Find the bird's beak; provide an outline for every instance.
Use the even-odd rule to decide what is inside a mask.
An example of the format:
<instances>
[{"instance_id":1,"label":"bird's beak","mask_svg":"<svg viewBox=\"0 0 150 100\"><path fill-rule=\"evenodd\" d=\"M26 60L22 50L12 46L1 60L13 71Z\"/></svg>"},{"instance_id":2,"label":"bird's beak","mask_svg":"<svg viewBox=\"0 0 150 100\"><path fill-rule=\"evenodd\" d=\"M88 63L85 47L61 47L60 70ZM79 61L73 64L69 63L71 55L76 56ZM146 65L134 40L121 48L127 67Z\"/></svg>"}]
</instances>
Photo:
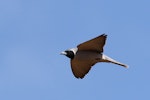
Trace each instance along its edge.
<instances>
[{"instance_id":1,"label":"bird's beak","mask_svg":"<svg viewBox=\"0 0 150 100\"><path fill-rule=\"evenodd\" d=\"M63 51L64 52L59 53L62 55L67 55L67 53Z\"/></svg>"}]
</instances>

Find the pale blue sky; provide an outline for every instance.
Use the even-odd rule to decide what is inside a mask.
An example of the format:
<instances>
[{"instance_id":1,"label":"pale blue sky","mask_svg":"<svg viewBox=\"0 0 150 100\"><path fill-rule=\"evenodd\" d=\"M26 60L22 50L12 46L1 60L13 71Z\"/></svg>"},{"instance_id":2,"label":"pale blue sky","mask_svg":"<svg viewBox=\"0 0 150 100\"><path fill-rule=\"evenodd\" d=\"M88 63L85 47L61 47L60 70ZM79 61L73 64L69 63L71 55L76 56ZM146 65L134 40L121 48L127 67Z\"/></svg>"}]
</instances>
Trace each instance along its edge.
<instances>
[{"instance_id":1,"label":"pale blue sky","mask_svg":"<svg viewBox=\"0 0 150 100\"><path fill-rule=\"evenodd\" d=\"M150 53L149 55L150 47L149 45L150 41L150 0L123 0L125 1L117 0L0 0L0 47L1 45L0 54L0 100L149 100L150 98L150 59ZM59 55L60 52L73 47L85 41L102 34L102 33L106 33L108 36L104 51L105 54L121 62L128 64L131 68L127 69L113 64L102 63L96 64L84 79L75 79L71 71L69 59L64 56Z\"/></svg>"}]
</instances>

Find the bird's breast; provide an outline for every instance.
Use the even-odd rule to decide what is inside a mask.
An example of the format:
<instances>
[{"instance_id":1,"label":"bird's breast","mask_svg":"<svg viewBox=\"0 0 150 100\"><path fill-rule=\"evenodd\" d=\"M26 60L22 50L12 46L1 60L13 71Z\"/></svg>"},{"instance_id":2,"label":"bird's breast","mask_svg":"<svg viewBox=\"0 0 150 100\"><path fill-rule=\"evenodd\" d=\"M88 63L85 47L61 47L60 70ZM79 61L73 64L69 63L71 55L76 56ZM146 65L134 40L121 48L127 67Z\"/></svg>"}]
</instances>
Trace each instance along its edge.
<instances>
[{"instance_id":1,"label":"bird's breast","mask_svg":"<svg viewBox=\"0 0 150 100\"><path fill-rule=\"evenodd\" d=\"M87 51L79 51L76 53L76 57L75 55L74 59L79 61L82 62L88 63L92 64L90 63L94 64L98 62L98 60L96 60L101 58L101 54L97 53L99 52Z\"/></svg>"}]
</instances>

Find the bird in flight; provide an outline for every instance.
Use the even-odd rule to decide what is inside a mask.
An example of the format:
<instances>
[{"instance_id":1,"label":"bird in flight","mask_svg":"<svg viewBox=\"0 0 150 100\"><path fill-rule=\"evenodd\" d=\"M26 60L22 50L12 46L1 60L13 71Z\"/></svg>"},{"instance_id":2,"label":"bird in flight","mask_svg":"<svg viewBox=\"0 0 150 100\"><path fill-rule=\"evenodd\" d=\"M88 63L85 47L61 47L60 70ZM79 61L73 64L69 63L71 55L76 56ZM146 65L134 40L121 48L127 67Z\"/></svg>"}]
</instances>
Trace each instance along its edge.
<instances>
[{"instance_id":1,"label":"bird in flight","mask_svg":"<svg viewBox=\"0 0 150 100\"><path fill-rule=\"evenodd\" d=\"M71 68L73 73L76 78L82 78L80 79L84 78L84 77L89 71L92 67L94 65L99 62L104 62L116 64L122 66L126 68L128 68L128 66L113 59L109 57L104 54L103 53L103 48L105 44L107 36L106 34L103 34L99 36L90 40L80 44L75 48L69 49L65 51L61 52L61 54L67 56L69 59L70 57Z\"/></svg>"}]
</instances>

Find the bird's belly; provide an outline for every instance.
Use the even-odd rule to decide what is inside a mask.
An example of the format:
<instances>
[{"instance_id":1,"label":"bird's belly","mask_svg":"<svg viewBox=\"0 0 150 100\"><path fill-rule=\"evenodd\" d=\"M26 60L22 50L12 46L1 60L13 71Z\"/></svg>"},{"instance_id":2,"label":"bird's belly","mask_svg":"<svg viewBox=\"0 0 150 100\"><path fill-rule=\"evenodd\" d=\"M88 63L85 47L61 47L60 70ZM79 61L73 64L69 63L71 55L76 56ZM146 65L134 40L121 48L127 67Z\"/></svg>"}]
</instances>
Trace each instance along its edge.
<instances>
[{"instance_id":1,"label":"bird's belly","mask_svg":"<svg viewBox=\"0 0 150 100\"><path fill-rule=\"evenodd\" d=\"M79 53L78 51L74 59L78 60L80 62L88 63L92 65L93 65L98 62L99 62L100 57L101 59L101 54L97 52L85 51L80 51Z\"/></svg>"}]
</instances>

